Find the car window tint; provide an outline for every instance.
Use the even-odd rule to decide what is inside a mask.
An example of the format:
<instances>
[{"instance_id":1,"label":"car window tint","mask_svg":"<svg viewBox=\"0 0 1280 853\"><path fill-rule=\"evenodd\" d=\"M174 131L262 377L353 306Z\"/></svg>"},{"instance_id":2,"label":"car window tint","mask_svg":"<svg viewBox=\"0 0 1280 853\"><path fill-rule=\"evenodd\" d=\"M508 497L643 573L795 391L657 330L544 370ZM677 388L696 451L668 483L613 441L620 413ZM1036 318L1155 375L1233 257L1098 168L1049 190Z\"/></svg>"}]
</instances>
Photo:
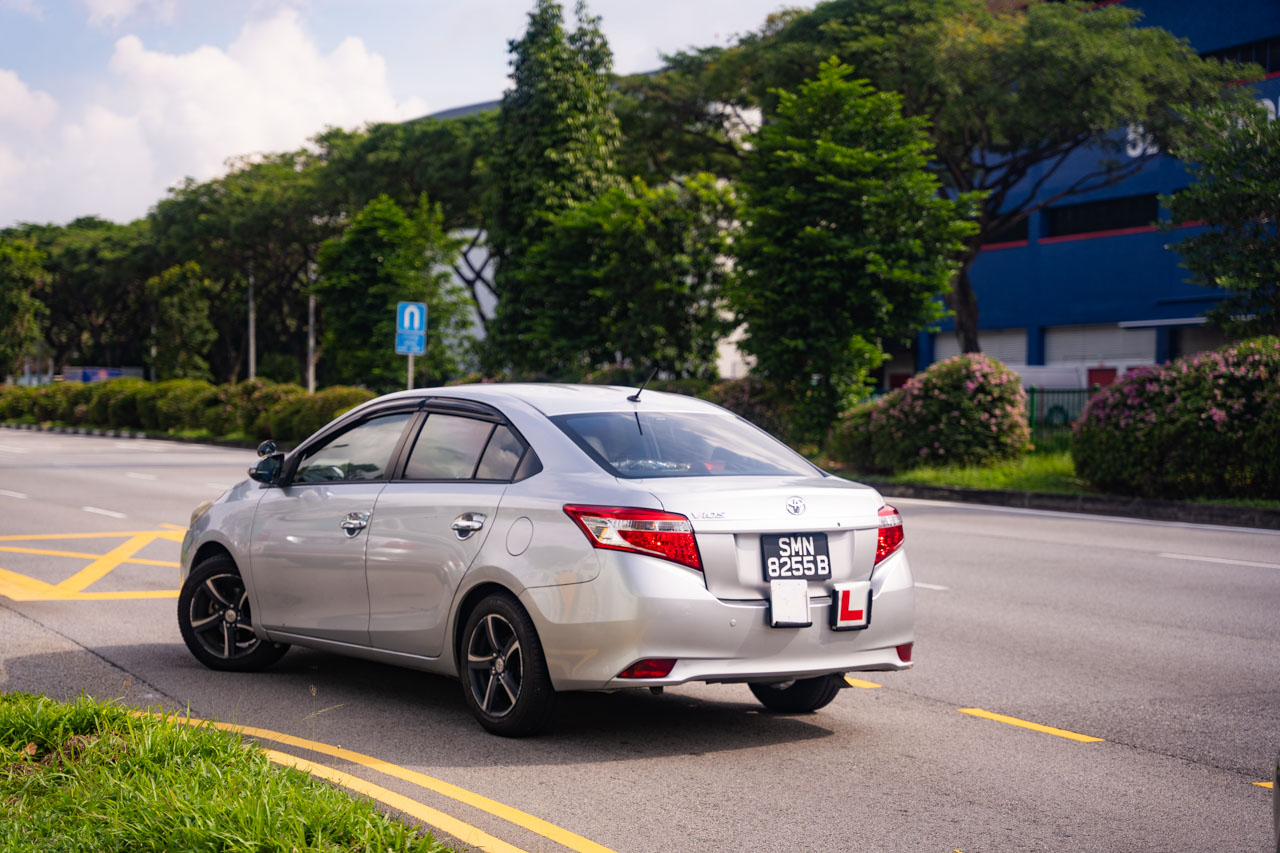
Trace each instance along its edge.
<instances>
[{"instance_id":1,"label":"car window tint","mask_svg":"<svg viewBox=\"0 0 1280 853\"><path fill-rule=\"evenodd\" d=\"M814 475L822 472L789 448L743 419L728 413L652 413L601 412L557 416L550 419L610 473L628 478L753 475L757 476Z\"/></svg>"},{"instance_id":2,"label":"car window tint","mask_svg":"<svg viewBox=\"0 0 1280 853\"><path fill-rule=\"evenodd\" d=\"M493 429L492 423L471 418L433 413L427 419L411 451L404 475L407 479L470 479Z\"/></svg>"},{"instance_id":3,"label":"car window tint","mask_svg":"<svg viewBox=\"0 0 1280 853\"><path fill-rule=\"evenodd\" d=\"M507 426L498 426L494 431L485 450L476 473L476 479L507 480L512 479L525 447Z\"/></svg>"},{"instance_id":4,"label":"car window tint","mask_svg":"<svg viewBox=\"0 0 1280 853\"><path fill-rule=\"evenodd\" d=\"M358 425L331 439L306 455L294 475L294 482L322 482L352 480L375 480L384 477L393 452L405 425L412 415L408 413L396 413L373 418Z\"/></svg>"}]
</instances>

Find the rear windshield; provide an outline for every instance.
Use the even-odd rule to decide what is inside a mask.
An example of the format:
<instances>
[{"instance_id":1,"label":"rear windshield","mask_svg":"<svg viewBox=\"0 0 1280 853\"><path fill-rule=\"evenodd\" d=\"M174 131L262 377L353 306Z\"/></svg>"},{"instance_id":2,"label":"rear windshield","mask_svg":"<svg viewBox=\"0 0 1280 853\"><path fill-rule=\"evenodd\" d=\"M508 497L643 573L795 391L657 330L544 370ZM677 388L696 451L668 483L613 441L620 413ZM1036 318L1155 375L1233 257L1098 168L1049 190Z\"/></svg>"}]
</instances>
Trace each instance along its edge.
<instances>
[{"instance_id":1,"label":"rear windshield","mask_svg":"<svg viewBox=\"0 0 1280 853\"><path fill-rule=\"evenodd\" d=\"M813 476L822 472L783 444L748 422L730 413L647 413L605 412L571 414L552 417L552 421L608 472L620 477L633 478L715 476Z\"/></svg>"}]
</instances>

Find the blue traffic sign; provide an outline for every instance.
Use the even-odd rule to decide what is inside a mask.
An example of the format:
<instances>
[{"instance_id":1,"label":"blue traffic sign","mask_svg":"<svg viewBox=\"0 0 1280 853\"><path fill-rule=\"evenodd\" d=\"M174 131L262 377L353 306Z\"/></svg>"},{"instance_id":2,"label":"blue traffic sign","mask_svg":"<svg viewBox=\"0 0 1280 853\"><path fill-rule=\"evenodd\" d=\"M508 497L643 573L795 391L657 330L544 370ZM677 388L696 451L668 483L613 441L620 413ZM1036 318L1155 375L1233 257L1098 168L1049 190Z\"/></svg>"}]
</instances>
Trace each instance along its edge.
<instances>
[{"instance_id":1,"label":"blue traffic sign","mask_svg":"<svg viewBox=\"0 0 1280 853\"><path fill-rule=\"evenodd\" d=\"M409 355L420 355L425 353L425 343L427 323L427 306L420 302L399 302L397 308L397 323L395 347L396 354Z\"/></svg>"}]
</instances>

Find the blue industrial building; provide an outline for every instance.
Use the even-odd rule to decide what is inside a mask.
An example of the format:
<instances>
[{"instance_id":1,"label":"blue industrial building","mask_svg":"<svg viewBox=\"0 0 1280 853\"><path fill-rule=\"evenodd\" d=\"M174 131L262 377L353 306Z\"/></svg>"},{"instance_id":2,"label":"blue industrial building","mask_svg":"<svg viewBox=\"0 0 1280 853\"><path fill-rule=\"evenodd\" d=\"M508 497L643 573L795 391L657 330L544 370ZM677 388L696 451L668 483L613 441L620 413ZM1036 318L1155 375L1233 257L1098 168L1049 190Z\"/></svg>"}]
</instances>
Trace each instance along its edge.
<instances>
[{"instance_id":1,"label":"blue industrial building","mask_svg":"<svg viewBox=\"0 0 1280 853\"><path fill-rule=\"evenodd\" d=\"M1022 373L1026 384L1060 387L1085 387L1110 381L1128 369L1212 348L1225 342L1218 331L1205 325L1205 313L1220 297L1214 291L1188 283L1177 254L1165 246L1196 230L1193 225L1164 234L1151 223L1164 216L1156 199L1189 185L1191 178L1175 159L1162 155L1151 160L1133 178L1087 195L1076 195L1031 216L1023 229L985 247L970 272L979 308L979 338L982 349ZM1188 41L1201 55L1259 64L1268 72L1265 79L1251 84L1273 119L1280 110L1280 0L1244 0L1211 4L1200 0L1110 0L1143 12L1143 25L1159 26ZM883 385L896 387L914 372L960 351L952 321L946 321L936 333L920 333L912 351L897 353L883 369ZM1081 152L1041 190L1048 197L1098 165L1098 153ZM1137 157L1144 153L1144 139L1130 131L1124 156Z\"/></svg>"}]
</instances>

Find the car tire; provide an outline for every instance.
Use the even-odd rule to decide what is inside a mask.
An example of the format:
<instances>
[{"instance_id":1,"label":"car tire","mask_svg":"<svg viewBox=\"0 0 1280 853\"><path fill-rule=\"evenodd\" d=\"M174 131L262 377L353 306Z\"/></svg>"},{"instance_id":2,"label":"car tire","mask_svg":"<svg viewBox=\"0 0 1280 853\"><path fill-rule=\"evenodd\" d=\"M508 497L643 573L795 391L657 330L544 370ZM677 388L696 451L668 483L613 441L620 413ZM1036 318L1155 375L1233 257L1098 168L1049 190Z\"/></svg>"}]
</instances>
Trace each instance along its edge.
<instances>
[{"instance_id":1,"label":"car tire","mask_svg":"<svg viewBox=\"0 0 1280 853\"><path fill-rule=\"evenodd\" d=\"M178 621L182 637L194 657L209 668L222 671L250 672L259 671L276 662L287 652L289 646L262 640L253 632L251 607L243 580L234 561L226 554L205 559L195 566L184 582L178 600Z\"/></svg>"},{"instance_id":2,"label":"car tire","mask_svg":"<svg viewBox=\"0 0 1280 853\"><path fill-rule=\"evenodd\" d=\"M769 710L788 713L799 713L816 711L833 701L840 689L840 676L824 676L778 683L752 683L748 685L755 697Z\"/></svg>"},{"instance_id":3,"label":"car tire","mask_svg":"<svg viewBox=\"0 0 1280 853\"><path fill-rule=\"evenodd\" d=\"M499 593L484 598L470 614L462 635L459 668L466 703L482 727L494 734L509 737L528 736L541 731L549 721L555 704L555 694L549 675L544 654L531 619L521 605L509 594Z\"/></svg>"}]
</instances>

